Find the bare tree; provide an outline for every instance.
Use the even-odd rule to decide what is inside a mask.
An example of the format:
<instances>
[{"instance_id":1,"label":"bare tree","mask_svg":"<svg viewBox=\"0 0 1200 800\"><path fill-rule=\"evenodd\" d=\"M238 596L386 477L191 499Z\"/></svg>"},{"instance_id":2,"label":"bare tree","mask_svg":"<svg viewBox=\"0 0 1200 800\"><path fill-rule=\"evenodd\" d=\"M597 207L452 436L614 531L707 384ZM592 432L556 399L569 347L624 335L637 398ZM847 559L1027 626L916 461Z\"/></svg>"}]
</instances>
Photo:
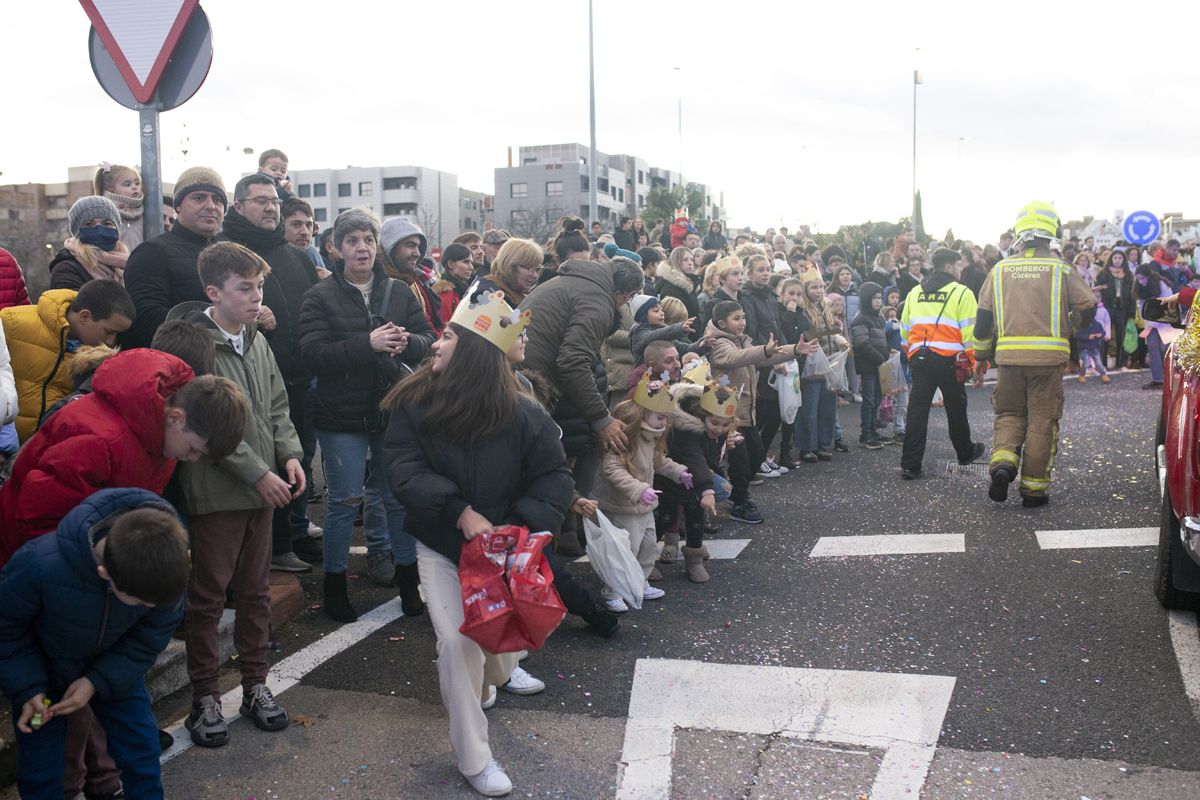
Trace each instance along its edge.
<instances>
[{"instance_id":1,"label":"bare tree","mask_svg":"<svg viewBox=\"0 0 1200 800\"><path fill-rule=\"evenodd\" d=\"M548 240L556 229L558 221L567 211L560 208L548 208L544 203L540 205L513 211L508 230L514 237L529 238L542 245Z\"/></svg>"}]
</instances>

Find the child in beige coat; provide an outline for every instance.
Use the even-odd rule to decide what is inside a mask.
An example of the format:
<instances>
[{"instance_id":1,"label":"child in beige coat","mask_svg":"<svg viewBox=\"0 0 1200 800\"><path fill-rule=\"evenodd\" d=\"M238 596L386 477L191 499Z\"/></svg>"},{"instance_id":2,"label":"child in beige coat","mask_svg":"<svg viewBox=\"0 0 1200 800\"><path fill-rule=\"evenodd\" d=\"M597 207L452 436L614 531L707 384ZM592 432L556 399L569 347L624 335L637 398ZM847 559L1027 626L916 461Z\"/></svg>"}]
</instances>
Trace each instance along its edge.
<instances>
[{"instance_id":1,"label":"child in beige coat","mask_svg":"<svg viewBox=\"0 0 1200 800\"><path fill-rule=\"evenodd\" d=\"M627 531L631 549L648 578L654 567L657 551L654 511L658 505L658 496L653 487L654 475L661 475L688 488L692 487L692 475L684 466L668 458L666 437L670 424L669 414L674 405L664 382L652 381L648 374L636 387L633 400L622 401L612 413L623 425L630 444L623 454L605 453L594 493L600 509L614 525ZM629 610L620 596L606 586L600 592L607 608L617 613ZM644 595L644 600L655 600L665 596L665 591L648 585Z\"/></svg>"}]
</instances>

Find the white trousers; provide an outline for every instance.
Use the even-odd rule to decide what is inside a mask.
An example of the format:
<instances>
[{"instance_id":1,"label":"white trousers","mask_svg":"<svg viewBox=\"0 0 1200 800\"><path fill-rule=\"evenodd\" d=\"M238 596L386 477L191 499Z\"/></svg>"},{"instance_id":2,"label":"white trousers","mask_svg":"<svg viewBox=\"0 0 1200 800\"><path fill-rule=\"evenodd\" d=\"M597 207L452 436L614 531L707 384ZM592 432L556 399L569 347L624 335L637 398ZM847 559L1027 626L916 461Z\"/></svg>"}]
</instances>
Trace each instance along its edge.
<instances>
[{"instance_id":1,"label":"white trousers","mask_svg":"<svg viewBox=\"0 0 1200 800\"><path fill-rule=\"evenodd\" d=\"M441 697L449 717L450 739L460 773L473 776L485 768L492 756L488 739L488 722L480 704L488 685L500 686L507 682L518 661L518 653L494 654L485 651L475 642L458 631L464 620L461 586L457 566L444 556L417 542L417 560L420 579L437 642L437 664Z\"/></svg>"}]
</instances>

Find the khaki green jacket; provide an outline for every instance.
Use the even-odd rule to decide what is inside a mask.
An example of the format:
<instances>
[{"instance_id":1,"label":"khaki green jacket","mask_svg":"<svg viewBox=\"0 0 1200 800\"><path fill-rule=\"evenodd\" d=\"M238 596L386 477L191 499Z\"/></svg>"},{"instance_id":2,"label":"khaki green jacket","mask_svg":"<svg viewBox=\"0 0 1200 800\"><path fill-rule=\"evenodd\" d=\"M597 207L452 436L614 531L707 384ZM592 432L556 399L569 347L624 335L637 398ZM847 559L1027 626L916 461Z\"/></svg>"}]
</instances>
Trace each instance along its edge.
<instances>
[{"instance_id":1,"label":"khaki green jacket","mask_svg":"<svg viewBox=\"0 0 1200 800\"><path fill-rule=\"evenodd\" d=\"M266 338L258 334L256 326L248 326L245 332L244 356L238 355L217 326L203 313L204 303L184 303L172 310L167 319L183 318L210 333L216 346L214 374L231 380L241 388L249 400L249 413L242 442L233 454L217 463L205 458L197 462L179 464L179 476L186 512L193 515L264 508L266 504L253 485L270 470L283 476L283 467L289 459L302 457L301 443L290 419L286 387Z\"/></svg>"}]
</instances>

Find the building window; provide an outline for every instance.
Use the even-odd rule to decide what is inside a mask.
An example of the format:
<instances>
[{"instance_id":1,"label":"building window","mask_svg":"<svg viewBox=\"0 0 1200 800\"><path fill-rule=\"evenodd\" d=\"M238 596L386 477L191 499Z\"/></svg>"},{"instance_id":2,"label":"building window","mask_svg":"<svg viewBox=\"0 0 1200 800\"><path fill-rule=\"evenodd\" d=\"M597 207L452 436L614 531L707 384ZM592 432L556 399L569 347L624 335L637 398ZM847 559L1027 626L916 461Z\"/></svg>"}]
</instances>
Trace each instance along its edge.
<instances>
[{"instance_id":1,"label":"building window","mask_svg":"<svg viewBox=\"0 0 1200 800\"><path fill-rule=\"evenodd\" d=\"M510 185L510 197L513 199L523 199L528 197L528 183L521 183L514 183Z\"/></svg>"},{"instance_id":2,"label":"building window","mask_svg":"<svg viewBox=\"0 0 1200 800\"><path fill-rule=\"evenodd\" d=\"M580 187L581 191L588 191L589 187L589 177L585 175L580 177Z\"/></svg>"},{"instance_id":3,"label":"building window","mask_svg":"<svg viewBox=\"0 0 1200 800\"><path fill-rule=\"evenodd\" d=\"M529 220L529 212L526 210L513 210L510 215L511 225L518 228L522 227L528 224Z\"/></svg>"},{"instance_id":4,"label":"building window","mask_svg":"<svg viewBox=\"0 0 1200 800\"><path fill-rule=\"evenodd\" d=\"M624 193L624 189L618 189L618 198L617 198L619 202L624 202L625 198Z\"/></svg>"},{"instance_id":5,"label":"building window","mask_svg":"<svg viewBox=\"0 0 1200 800\"><path fill-rule=\"evenodd\" d=\"M638 184L643 184L645 183L643 170L637 170L637 180Z\"/></svg>"},{"instance_id":6,"label":"building window","mask_svg":"<svg viewBox=\"0 0 1200 800\"><path fill-rule=\"evenodd\" d=\"M298 190L300 198L306 198L311 196L311 190L312 188L310 184L300 184Z\"/></svg>"},{"instance_id":7,"label":"building window","mask_svg":"<svg viewBox=\"0 0 1200 800\"><path fill-rule=\"evenodd\" d=\"M338 209L338 213L339 215L351 209L346 207L342 207Z\"/></svg>"},{"instance_id":8,"label":"building window","mask_svg":"<svg viewBox=\"0 0 1200 800\"><path fill-rule=\"evenodd\" d=\"M561 209L547 209L545 215L546 223L553 225L566 213Z\"/></svg>"},{"instance_id":9,"label":"building window","mask_svg":"<svg viewBox=\"0 0 1200 800\"><path fill-rule=\"evenodd\" d=\"M326 197L326 183L317 183L313 185L313 197Z\"/></svg>"},{"instance_id":10,"label":"building window","mask_svg":"<svg viewBox=\"0 0 1200 800\"><path fill-rule=\"evenodd\" d=\"M369 196L373 195L373 183L369 181L360 181L358 187L358 192L359 196Z\"/></svg>"},{"instance_id":11,"label":"building window","mask_svg":"<svg viewBox=\"0 0 1200 800\"><path fill-rule=\"evenodd\" d=\"M563 194L563 181L548 181L546 184L546 197L557 197Z\"/></svg>"},{"instance_id":12,"label":"building window","mask_svg":"<svg viewBox=\"0 0 1200 800\"><path fill-rule=\"evenodd\" d=\"M415 190L417 186L416 178L412 177L388 177L383 179L383 190L387 191L398 190Z\"/></svg>"},{"instance_id":13,"label":"building window","mask_svg":"<svg viewBox=\"0 0 1200 800\"><path fill-rule=\"evenodd\" d=\"M337 188L338 196L341 197L349 197L352 193L352 184L348 182L344 183L339 183Z\"/></svg>"},{"instance_id":14,"label":"building window","mask_svg":"<svg viewBox=\"0 0 1200 800\"><path fill-rule=\"evenodd\" d=\"M383 213L385 217L402 216L408 216L415 215L417 210L417 203L385 203L383 209Z\"/></svg>"},{"instance_id":15,"label":"building window","mask_svg":"<svg viewBox=\"0 0 1200 800\"><path fill-rule=\"evenodd\" d=\"M645 195L637 195L637 206L639 209L645 206Z\"/></svg>"},{"instance_id":16,"label":"building window","mask_svg":"<svg viewBox=\"0 0 1200 800\"><path fill-rule=\"evenodd\" d=\"M8 219L11 221L16 221L20 220L21 216L20 211L16 209L8 209Z\"/></svg>"},{"instance_id":17,"label":"building window","mask_svg":"<svg viewBox=\"0 0 1200 800\"><path fill-rule=\"evenodd\" d=\"M323 208L314 208L314 220L317 222L322 222L322 223L327 221L327 209Z\"/></svg>"}]
</instances>

